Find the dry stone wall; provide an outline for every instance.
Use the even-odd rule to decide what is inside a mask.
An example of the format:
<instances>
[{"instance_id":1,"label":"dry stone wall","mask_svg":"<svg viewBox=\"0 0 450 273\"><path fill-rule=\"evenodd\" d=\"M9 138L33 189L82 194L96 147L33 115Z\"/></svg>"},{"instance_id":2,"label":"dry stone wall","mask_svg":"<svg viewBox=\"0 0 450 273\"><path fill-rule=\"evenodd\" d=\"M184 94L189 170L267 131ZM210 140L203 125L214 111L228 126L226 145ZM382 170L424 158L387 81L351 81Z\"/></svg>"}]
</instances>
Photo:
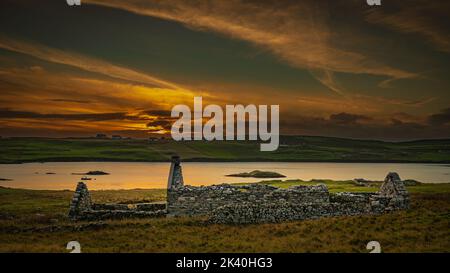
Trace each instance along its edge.
<instances>
[{"instance_id":1,"label":"dry stone wall","mask_svg":"<svg viewBox=\"0 0 450 273\"><path fill-rule=\"evenodd\" d=\"M177 166L169 177L169 185L167 195L167 216L207 216L212 223L234 223L238 224L249 223L256 223L277 222L308 219L323 217L368 214L378 214L390 211L409 208L409 195L398 174L389 172L379 191L374 193L329 193L328 188L323 184L315 186L296 186L284 189L262 184L255 184L240 186L227 184L196 187L183 185L180 162L176 160L173 164Z\"/></svg>"},{"instance_id":2,"label":"dry stone wall","mask_svg":"<svg viewBox=\"0 0 450 273\"><path fill-rule=\"evenodd\" d=\"M72 200L69 212L69 218L76 220L97 220L112 219L135 218L160 217L166 214L166 202L152 203L130 204L97 204L92 202L91 199L90 194L85 183L80 181L78 184Z\"/></svg>"},{"instance_id":3,"label":"dry stone wall","mask_svg":"<svg viewBox=\"0 0 450 273\"><path fill-rule=\"evenodd\" d=\"M293 187L287 190L263 184L253 184L242 186L235 186L227 184L197 187L189 186L185 186L174 188L168 190L168 216L191 215L210 215L214 210L227 205L237 205L250 204L258 206L262 206L266 204L271 204L290 203L299 205L305 202L313 204L321 204L329 202L329 196L328 191L325 185L311 186L299 186Z\"/></svg>"}]
</instances>

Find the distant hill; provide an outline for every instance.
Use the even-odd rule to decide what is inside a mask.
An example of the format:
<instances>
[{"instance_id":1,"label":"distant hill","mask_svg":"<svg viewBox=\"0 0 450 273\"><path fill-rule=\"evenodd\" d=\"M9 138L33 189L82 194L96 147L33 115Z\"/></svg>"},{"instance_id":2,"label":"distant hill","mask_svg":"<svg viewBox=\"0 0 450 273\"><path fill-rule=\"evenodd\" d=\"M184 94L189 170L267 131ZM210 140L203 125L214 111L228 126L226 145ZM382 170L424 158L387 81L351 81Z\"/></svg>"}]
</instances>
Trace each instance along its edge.
<instances>
[{"instance_id":1,"label":"distant hill","mask_svg":"<svg viewBox=\"0 0 450 273\"><path fill-rule=\"evenodd\" d=\"M307 136L281 136L279 150L272 152L260 152L259 143L251 141L218 141L210 142L202 141L176 142L171 140L153 141L127 139L121 140L99 139L56 139L34 138L9 138L0 139L0 163L46 162L103 161L137 161L141 162L162 161L169 161L172 155L177 154L185 161L275 161L298 162L407 162L450 163L450 139L436 140L426 140L403 142L385 142L381 141Z\"/></svg>"}]
</instances>

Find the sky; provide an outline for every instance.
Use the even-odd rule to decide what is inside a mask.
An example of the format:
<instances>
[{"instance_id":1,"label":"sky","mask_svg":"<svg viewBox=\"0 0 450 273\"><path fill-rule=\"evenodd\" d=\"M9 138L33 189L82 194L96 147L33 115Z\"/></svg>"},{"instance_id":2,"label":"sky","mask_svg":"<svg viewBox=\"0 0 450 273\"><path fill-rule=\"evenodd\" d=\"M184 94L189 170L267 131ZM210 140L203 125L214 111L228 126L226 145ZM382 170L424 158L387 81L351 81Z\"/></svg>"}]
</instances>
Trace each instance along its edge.
<instances>
[{"instance_id":1,"label":"sky","mask_svg":"<svg viewBox=\"0 0 450 273\"><path fill-rule=\"evenodd\" d=\"M65 0L1 0L0 5L0 136L75 137L91 136L98 133L115 134L139 138L168 133L174 120L169 111L178 103L192 106L194 96L203 96L203 104L241 104L280 105L280 132L284 134L391 140L450 138L450 1L404 0L384 0L381 6L368 6L365 0L336 0L332 1L298 0L257 1L247 0L208 1L204 0L81 0L81 6L68 6Z\"/></svg>"}]
</instances>

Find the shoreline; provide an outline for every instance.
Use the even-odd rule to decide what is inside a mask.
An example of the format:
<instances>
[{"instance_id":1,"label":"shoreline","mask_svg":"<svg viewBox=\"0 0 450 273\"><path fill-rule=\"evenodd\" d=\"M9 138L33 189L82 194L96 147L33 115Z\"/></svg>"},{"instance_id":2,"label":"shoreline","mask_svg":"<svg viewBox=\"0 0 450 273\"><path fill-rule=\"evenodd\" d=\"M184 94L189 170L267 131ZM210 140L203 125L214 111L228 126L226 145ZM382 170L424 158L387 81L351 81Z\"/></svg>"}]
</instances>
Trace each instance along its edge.
<instances>
[{"instance_id":1,"label":"shoreline","mask_svg":"<svg viewBox=\"0 0 450 273\"><path fill-rule=\"evenodd\" d=\"M384 181L370 181L372 185L366 186L358 186L352 182L354 180L343 180L321 179L313 179L309 180L293 179L280 180L274 179L268 179L255 182L246 182L224 183L211 184L214 185L219 185L223 184L238 185L261 184L270 185L282 188L286 188L290 186L301 185L315 185L324 184L331 188L335 185L348 187L349 186L357 190L354 192L366 192L372 189L377 189ZM156 188L114 188L90 189L90 191L97 192L128 192L151 191L167 191L167 188L161 187ZM449 189L445 191L450 192L450 181L441 183L433 182L420 182L420 184L414 185L407 185L406 188L424 189L438 187ZM15 187L0 185L0 190L18 190L48 192L74 192L74 189L44 189L20 187ZM195 185L196 188L201 186ZM427 193L425 190L423 193Z\"/></svg>"}]
</instances>

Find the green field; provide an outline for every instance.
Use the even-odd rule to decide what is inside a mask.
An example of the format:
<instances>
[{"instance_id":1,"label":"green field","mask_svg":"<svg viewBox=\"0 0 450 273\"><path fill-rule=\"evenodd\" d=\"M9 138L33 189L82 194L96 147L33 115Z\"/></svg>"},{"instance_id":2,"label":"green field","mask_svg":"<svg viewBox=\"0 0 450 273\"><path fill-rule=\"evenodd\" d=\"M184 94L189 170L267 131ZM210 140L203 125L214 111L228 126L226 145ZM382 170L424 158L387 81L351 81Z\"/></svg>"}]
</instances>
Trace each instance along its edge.
<instances>
[{"instance_id":1,"label":"green field","mask_svg":"<svg viewBox=\"0 0 450 273\"><path fill-rule=\"evenodd\" d=\"M228 225L208 224L201 218L168 218L115 220L100 222L70 222L66 216L73 191L40 191L0 188L0 252L68 252L65 248L67 242L75 240L81 242L82 252L368 252L365 245L370 241L379 241L384 252L450 252L450 184L422 184L417 186L408 187L412 202L411 209L377 216L366 216L338 217L273 224L249 225ZM139 190L91 191L94 202L122 202L159 201L165 199L165 190ZM375 191L379 187L357 187L350 181L320 181L328 185L331 192L346 191ZM291 181L263 182L284 187L301 184L313 184L319 181Z\"/></svg>"},{"instance_id":2,"label":"green field","mask_svg":"<svg viewBox=\"0 0 450 273\"><path fill-rule=\"evenodd\" d=\"M168 161L172 155L177 154L181 156L184 161L276 161L309 162L409 162L450 163L450 140L429 140L395 143L389 142L319 137L281 136L279 150L272 152L260 152L258 143L246 141L225 141L207 142L201 141L181 142L169 141L149 142L145 140L115 140L20 138L0 139L0 163L46 162L99 161L140 161L144 162L159 161Z\"/></svg>"}]
</instances>

